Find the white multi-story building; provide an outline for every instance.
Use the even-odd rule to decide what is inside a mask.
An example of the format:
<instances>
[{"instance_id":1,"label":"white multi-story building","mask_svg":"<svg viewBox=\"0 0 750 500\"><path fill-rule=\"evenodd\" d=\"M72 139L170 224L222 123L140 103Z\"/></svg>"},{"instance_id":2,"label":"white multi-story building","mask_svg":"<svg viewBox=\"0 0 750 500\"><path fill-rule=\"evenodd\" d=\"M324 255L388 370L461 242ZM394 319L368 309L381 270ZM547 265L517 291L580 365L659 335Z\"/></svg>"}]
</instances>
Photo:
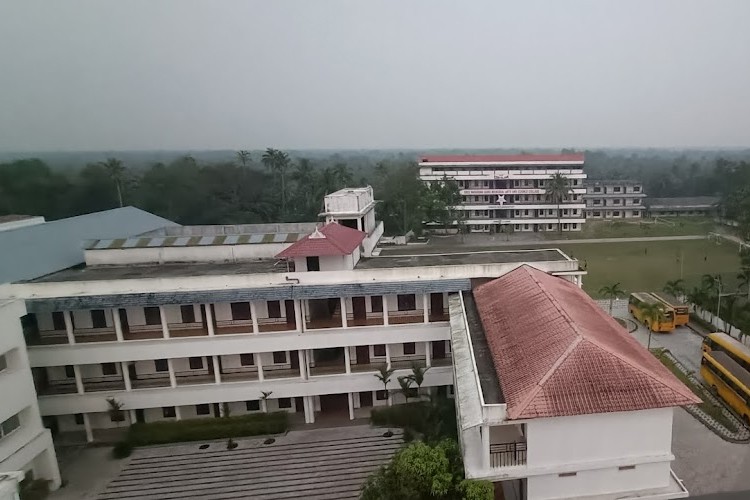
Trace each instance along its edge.
<instances>
[{"instance_id":1,"label":"white multi-story building","mask_svg":"<svg viewBox=\"0 0 750 500\"><path fill-rule=\"evenodd\" d=\"M641 218L646 210L642 200L646 197L641 182L629 180L596 180L586 182L586 193L584 197L586 207L585 212L587 218L600 219L635 218Z\"/></svg>"},{"instance_id":2,"label":"white multi-story building","mask_svg":"<svg viewBox=\"0 0 750 500\"><path fill-rule=\"evenodd\" d=\"M458 209L464 212L463 222L471 232L500 232L504 226L514 231L555 231L559 229L563 231L579 231L585 222L583 197L586 192L583 182L586 176L583 170L584 158L583 154L567 154L561 155L539 154L535 155L489 155L421 156L419 164L420 179L426 183L439 181L447 177L458 181L463 202ZM568 179L570 192L562 204L554 204L547 198L546 183L554 174L561 174Z\"/></svg>"}]
</instances>

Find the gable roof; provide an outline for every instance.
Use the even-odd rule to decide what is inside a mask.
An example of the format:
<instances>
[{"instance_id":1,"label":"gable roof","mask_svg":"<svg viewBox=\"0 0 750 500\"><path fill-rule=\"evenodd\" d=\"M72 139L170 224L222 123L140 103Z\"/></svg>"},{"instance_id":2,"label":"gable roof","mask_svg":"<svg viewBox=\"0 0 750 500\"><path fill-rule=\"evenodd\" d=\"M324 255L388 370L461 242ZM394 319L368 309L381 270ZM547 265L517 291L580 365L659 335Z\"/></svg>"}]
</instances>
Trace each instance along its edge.
<instances>
[{"instance_id":1,"label":"gable roof","mask_svg":"<svg viewBox=\"0 0 750 500\"><path fill-rule=\"evenodd\" d=\"M694 404L701 401L648 351L575 284L527 266L521 267L474 290L474 295L494 364L507 405L508 419L518 419L629 411Z\"/></svg>"},{"instance_id":2,"label":"gable roof","mask_svg":"<svg viewBox=\"0 0 750 500\"><path fill-rule=\"evenodd\" d=\"M420 162L427 163L509 163L532 162L538 163L543 162L578 163L585 159L583 154L520 154L516 155L424 155L420 157Z\"/></svg>"},{"instance_id":3,"label":"gable roof","mask_svg":"<svg viewBox=\"0 0 750 500\"><path fill-rule=\"evenodd\" d=\"M278 258L286 258L316 256L340 256L352 254L357 247L359 246L366 236L364 232L341 225L335 222L331 222L294 243L275 256Z\"/></svg>"}]
</instances>

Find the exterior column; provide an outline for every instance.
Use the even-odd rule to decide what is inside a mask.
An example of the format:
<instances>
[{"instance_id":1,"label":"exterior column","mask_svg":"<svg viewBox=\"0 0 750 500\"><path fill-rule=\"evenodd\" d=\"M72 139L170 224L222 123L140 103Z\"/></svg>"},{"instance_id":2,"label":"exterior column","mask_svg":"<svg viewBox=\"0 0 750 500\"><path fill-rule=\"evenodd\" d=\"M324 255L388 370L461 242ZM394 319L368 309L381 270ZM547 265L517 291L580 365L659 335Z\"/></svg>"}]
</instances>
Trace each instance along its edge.
<instances>
[{"instance_id":1,"label":"exterior column","mask_svg":"<svg viewBox=\"0 0 750 500\"><path fill-rule=\"evenodd\" d=\"M484 470L490 470L490 427L486 425L483 425L480 427L481 431L482 453L482 466Z\"/></svg>"},{"instance_id":2,"label":"exterior column","mask_svg":"<svg viewBox=\"0 0 750 500\"><path fill-rule=\"evenodd\" d=\"M387 300L387 296L383 295L382 297L383 313L384 326L388 326L389 325L388 306Z\"/></svg>"},{"instance_id":3,"label":"exterior column","mask_svg":"<svg viewBox=\"0 0 750 500\"><path fill-rule=\"evenodd\" d=\"M120 322L119 309L111 309L111 312L116 335L117 341L120 342L124 341L124 337L123 334L121 320Z\"/></svg>"},{"instance_id":4,"label":"exterior column","mask_svg":"<svg viewBox=\"0 0 750 500\"><path fill-rule=\"evenodd\" d=\"M308 396L306 397L309 409L309 416L310 422L308 423L314 423L315 421L315 406L314 397L312 396Z\"/></svg>"},{"instance_id":5,"label":"exterior column","mask_svg":"<svg viewBox=\"0 0 750 500\"><path fill-rule=\"evenodd\" d=\"M66 330L69 345L70 344L75 344L74 330L71 315L71 311L63 311L63 314Z\"/></svg>"},{"instance_id":6,"label":"exterior column","mask_svg":"<svg viewBox=\"0 0 750 500\"><path fill-rule=\"evenodd\" d=\"M79 365L73 365L74 374L77 392L79 394L84 394L84 387L81 374L80 367Z\"/></svg>"},{"instance_id":7,"label":"exterior column","mask_svg":"<svg viewBox=\"0 0 750 500\"><path fill-rule=\"evenodd\" d=\"M261 353L257 353L256 357L255 355L257 369L258 373L258 379L259 383L264 381L264 377Z\"/></svg>"},{"instance_id":8,"label":"exterior column","mask_svg":"<svg viewBox=\"0 0 750 500\"><path fill-rule=\"evenodd\" d=\"M224 405L225 403L221 402L223 403L218 403L219 405L219 416L221 417L225 417L225 409Z\"/></svg>"},{"instance_id":9,"label":"exterior column","mask_svg":"<svg viewBox=\"0 0 750 500\"><path fill-rule=\"evenodd\" d=\"M425 344L425 363L427 368L431 367L431 349L432 345L431 341L426 341Z\"/></svg>"},{"instance_id":10,"label":"exterior column","mask_svg":"<svg viewBox=\"0 0 750 500\"><path fill-rule=\"evenodd\" d=\"M352 393L347 393L348 398L348 402L349 414L350 420L354 420L354 408L353 397Z\"/></svg>"},{"instance_id":11,"label":"exterior column","mask_svg":"<svg viewBox=\"0 0 750 500\"><path fill-rule=\"evenodd\" d=\"M209 337L215 335L213 320L213 315L211 305L207 303L205 306L206 318L208 333Z\"/></svg>"},{"instance_id":12,"label":"exterior column","mask_svg":"<svg viewBox=\"0 0 750 500\"><path fill-rule=\"evenodd\" d=\"M427 294L423 294L423 319L424 323L428 323L429 321L429 311L428 300L428 296Z\"/></svg>"},{"instance_id":13,"label":"exterior column","mask_svg":"<svg viewBox=\"0 0 750 500\"><path fill-rule=\"evenodd\" d=\"M254 301L250 301L250 308L253 334L258 334L259 332L258 320L256 307Z\"/></svg>"},{"instance_id":14,"label":"exterior column","mask_svg":"<svg viewBox=\"0 0 750 500\"><path fill-rule=\"evenodd\" d=\"M165 311L164 306L159 306L159 310L162 330L163 334L163 338L170 338L170 335Z\"/></svg>"},{"instance_id":15,"label":"exterior column","mask_svg":"<svg viewBox=\"0 0 750 500\"><path fill-rule=\"evenodd\" d=\"M91 426L89 415L88 413L83 413L83 419L85 430L86 435L86 439L89 443L94 441L93 432Z\"/></svg>"},{"instance_id":16,"label":"exterior column","mask_svg":"<svg viewBox=\"0 0 750 500\"><path fill-rule=\"evenodd\" d=\"M126 362L120 362L124 383L126 392L127 391L131 391L132 389L131 381L127 363Z\"/></svg>"},{"instance_id":17,"label":"exterior column","mask_svg":"<svg viewBox=\"0 0 750 500\"><path fill-rule=\"evenodd\" d=\"M267 413L268 412L267 399L263 398L260 398L260 404L261 410L263 413Z\"/></svg>"},{"instance_id":18,"label":"exterior column","mask_svg":"<svg viewBox=\"0 0 750 500\"><path fill-rule=\"evenodd\" d=\"M131 425L136 423L137 419L136 412L136 410L132 409L128 411Z\"/></svg>"},{"instance_id":19,"label":"exterior column","mask_svg":"<svg viewBox=\"0 0 750 500\"><path fill-rule=\"evenodd\" d=\"M296 330L299 332L305 332L305 325L303 308L302 299L294 299L295 316Z\"/></svg>"},{"instance_id":20,"label":"exterior column","mask_svg":"<svg viewBox=\"0 0 750 500\"><path fill-rule=\"evenodd\" d=\"M217 355L213 355L212 358L213 367L214 371L215 383L220 385L221 381L221 376L219 359Z\"/></svg>"},{"instance_id":21,"label":"exterior column","mask_svg":"<svg viewBox=\"0 0 750 500\"><path fill-rule=\"evenodd\" d=\"M351 374L351 355L350 350L348 346L344 346L345 368L345 373L347 374Z\"/></svg>"},{"instance_id":22,"label":"exterior column","mask_svg":"<svg viewBox=\"0 0 750 500\"><path fill-rule=\"evenodd\" d=\"M346 305L346 301L345 297L340 297L341 318L342 320L342 328L346 328L348 327L347 320Z\"/></svg>"},{"instance_id":23,"label":"exterior column","mask_svg":"<svg viewBox=\"0 0 750 500\"><path fill-rule=\"evenodd\" d=\"M362 226L362 220L359 216L357 219L357 230L362 231L363 231Z\"/></svg>"},{"instance_id":24,"label":"exterior column","mask_svg":"<svg viewBox=\"0 0 750 500\"><path fill-rule=\"evenodd\" d=\"M168 365L168 369L170 381L170 386L173 388L177 387L176 377L175 374L173 365L172 360L173 359L169 358L167 360Z\"/></svg>"},{"instance_id":25,"label":"exterior column","mask_svg":"<svg viewBox=\"0 0 750 500\"><path fill-rule=\"evenodd\" d=\"M303 407L304 411L305 423L308 424L312 423L312 418L310 414L311 413L310 408L309 401L309 397L304 395L303 400Z\"/></svg>"},{"instance_id":26,"label":"exterior column","mask_svg":"<svg viewBox=\"0 0 750 500\"><path fill-rule=\"evenodd\" d=\"M582 288L583 282L583 275L579 275L578 278L578 284L579 288Z\"/></svg>"},{"instance_id":27,"label":"exterior column","mask_svg":"<svg viewBox=\"0 0 750 500\"><path fill-rule=\"evenodd\" d=\"M300 374L301 379L306 380L308 379L308 375L305 351L301 349L297 351L299 364Z\"/></svg>"},{"instance_id":28,"label":"exterior column","mask_svg":"<svg viewBox=\"0 0 750 500\"><path fill-rule=\"evenodd\" d=\"M390 349L389 344L385 344L386 362L387 368L390 369L391 367L391 362Z\"/></svg>"},{"instance_id":29,"label":"exterior column","mask_svg":"<svg viewBox=\"0 0 750 500\"><path fill-rule=\"evenodd\" d=\"M180 407L178 406L174 406L175 410L175 417L178 421L182 419L181 414Z\"/></svg>"}]
</instances>

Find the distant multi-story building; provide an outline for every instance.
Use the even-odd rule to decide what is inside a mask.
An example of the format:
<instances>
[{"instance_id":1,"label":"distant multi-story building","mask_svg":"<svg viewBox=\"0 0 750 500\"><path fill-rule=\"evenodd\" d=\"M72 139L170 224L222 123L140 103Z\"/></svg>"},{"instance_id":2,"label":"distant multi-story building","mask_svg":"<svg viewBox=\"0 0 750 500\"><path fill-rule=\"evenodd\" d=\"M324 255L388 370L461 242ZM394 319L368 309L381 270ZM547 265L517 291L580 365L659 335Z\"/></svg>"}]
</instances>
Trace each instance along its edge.
<instances>
[{"instance_id":1,"label":"distant multi-story building","mask_svg":"<svg viewBox=\"0 0 750 500\"><path fill-rule=\"evenodd\" d=\"M586 218L597 219L639 218L644 216L645 208L643 200L646 196L641 182L630 180L590 180L586 182L586 194L584 194Z\"/></svg>"},{"instance_id":2,"label":"distant multi-story building","mask_svg":"<svg viewBox=\"0 0 750 500\"><path fill-rule=\"evenodd\" d=\"M715 216L719 211L720 198L708 196L701 196L699 197L648 198L645 202L649 215L655 217L704 216Z\"/></svg>"},{"instance_id":3,"label":"distant multi-story building","mask_svg":"<svg viewBox=\"0 0 750 500\"><path fill-rule=\"evenodd\" d=\"M500 232L503 226L515 231L555 231L559 229L563 231L580 231L585 221L583 197L586 191L583 184L586 176L583 170L584 158L583 154L535 155L425 155L420 158L420 179L428 183L450 178L458 182L463 200L462 205L457 208L464 213L463 222L471 232ZM554 174L561 174L569 180L570 192L562 204L558 205L552 203L547 197L546 184Z\"/></svg>"}]
</instances>

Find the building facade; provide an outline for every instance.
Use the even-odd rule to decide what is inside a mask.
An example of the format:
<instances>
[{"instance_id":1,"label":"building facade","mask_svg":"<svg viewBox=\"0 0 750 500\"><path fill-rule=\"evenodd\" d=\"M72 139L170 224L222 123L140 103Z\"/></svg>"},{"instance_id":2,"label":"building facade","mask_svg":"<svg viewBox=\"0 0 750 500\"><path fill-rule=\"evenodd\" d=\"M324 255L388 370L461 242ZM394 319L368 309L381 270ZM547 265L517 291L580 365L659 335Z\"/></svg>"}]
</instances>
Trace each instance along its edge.
<instances>
[{"instance_id":1,"label":"building facade","mask_svg":"<svg viewBox=\"0 0 750 500\"><path fill-rule=\"evenodd\" d=\"M463 201L457 209L463 213L461 222L472 232L490 232L513 231L525 232L550 231L580 231L585 221L584 182L586 175L583 170L584 158L582 154L560 155L484 155L422 156L419 163L420 180L427 183L438 182L447 177L457 181ZM547 183L554 174L562 174L568 181L569 192L562 204L554 204L548 196Z\"/></svg>"},{"instance_id":2,"label":"building facade","mask_svg":"<svg viewBox=\"0 0 750 500\"><path fill-rule=\"evenodd\" d=\"M619 219L640 218L645 215L645 206L642 200L646 197L641 182L627 180L594 180L586 182L586 193L584 197L586 207L585 212L587 219Z\"/></svg>"},{"instance_id":3,"label":"building facade","mask_svg":"<svg viewBox=\"0 0 750 500\"><path fill-rule=\"evenodd\" d=\"M684 197L662 198L650 198L646 200L647 210L648 214L653 217L669 217L692 216L709 217L716 216L719 212L720 198L707 196L701 197Z\"/></svg>"}]
</instances>

